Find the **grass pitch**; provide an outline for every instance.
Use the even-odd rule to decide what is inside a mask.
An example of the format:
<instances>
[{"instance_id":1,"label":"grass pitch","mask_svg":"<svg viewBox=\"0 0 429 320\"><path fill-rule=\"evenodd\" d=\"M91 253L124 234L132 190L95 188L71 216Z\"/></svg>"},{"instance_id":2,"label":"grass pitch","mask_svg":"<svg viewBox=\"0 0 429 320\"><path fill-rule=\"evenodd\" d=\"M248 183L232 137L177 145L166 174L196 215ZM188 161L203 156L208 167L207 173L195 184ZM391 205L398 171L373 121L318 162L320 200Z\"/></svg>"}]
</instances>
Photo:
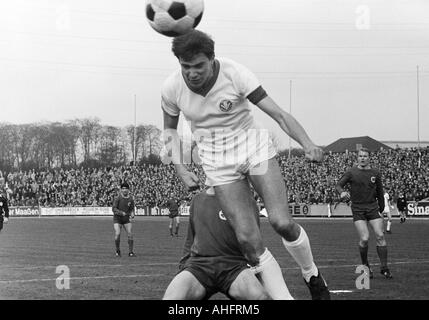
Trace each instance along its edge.
<instances>
[{"instance_id":1,"label":"grass pitch","mask_svg":"<svg viewBox=\"0 0 429 320\"><path fill-rule=\"evenodd\" d=\"M128 247L125 232L121 236L122 258L114 257L113 223L111 217L23 217L10 219L0 234L0 299L37 300L59 299L64 300L160 300L168 284L177 272L177 266L185 239L188 222L187 218L182 218L178 238L171 238L168 228L169 221L167 217L136 217L133 226L136 258L127 257ZM371 280L369 289L356 289L356 280L359 275L355 271L360 261L357 235L351 219L318 219L303 218L295 220L302 225L309 236L315 261L327 281L333 300L429 300L429 219L410 219L402 225L396 218L392 225L392 234L386 234L389 252L389 261L393 279L385 280L379 272L379 261L377 256L374 235L370 235L369 260L373 267L375 277ZM310 296L301 276L299 268L286 251L266 219L262 217L261 228L265 244L278 260L291 293L296 299L309 300ZM70 289L57 290L58 266L67 266L70 271ZM221 294L217 294L211 298L217 300L227 299Z\"/></svg>"}]
</instances>

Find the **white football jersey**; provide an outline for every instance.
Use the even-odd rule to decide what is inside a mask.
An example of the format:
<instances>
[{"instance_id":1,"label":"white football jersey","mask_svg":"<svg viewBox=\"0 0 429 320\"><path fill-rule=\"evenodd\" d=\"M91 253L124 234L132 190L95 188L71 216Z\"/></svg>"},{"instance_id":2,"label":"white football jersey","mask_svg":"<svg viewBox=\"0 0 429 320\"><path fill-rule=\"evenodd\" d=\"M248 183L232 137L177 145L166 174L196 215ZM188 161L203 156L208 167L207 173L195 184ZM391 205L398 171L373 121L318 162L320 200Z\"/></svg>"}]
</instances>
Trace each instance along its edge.
<instances>
[{"instance_id":1,"label":"white football jersey","mask_svg":"<svg viewBox=\"0 0 429 320\"><path fill-rule=\"evenodd\" d=\"M251 113L251 104L247 97L261 86L255 75L245 67L229 59L220 58L215 60L217 64L215 81L207 92L197 93L188 88L180 69L173 73L164 83L162 89L162 109L171 116L178 116L181 111L190 125L194 138L197 143L202 163L211 166L220 166L233 163L243 163L250 157L261 150L270 143L268 130L262 129L255 121Z\"/></svg>"}]
</instances>

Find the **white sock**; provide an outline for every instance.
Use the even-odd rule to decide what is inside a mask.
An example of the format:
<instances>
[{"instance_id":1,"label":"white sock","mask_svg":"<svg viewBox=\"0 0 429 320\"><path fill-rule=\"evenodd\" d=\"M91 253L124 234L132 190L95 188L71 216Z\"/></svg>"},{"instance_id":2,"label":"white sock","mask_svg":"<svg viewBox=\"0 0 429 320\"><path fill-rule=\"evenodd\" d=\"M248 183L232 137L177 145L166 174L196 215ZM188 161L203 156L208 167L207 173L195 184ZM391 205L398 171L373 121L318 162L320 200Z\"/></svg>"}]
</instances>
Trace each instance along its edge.
<instances>
[{"instance_id":1,"label":"white sock","mask_svg":"<svg viewBox=\"0 0 429 320\"><path fill-rule=\"evenodd\" d=\"M391 225L391 221L387 221L387 229L386 227L387 231L390 231Z\"/></svg>"},{"instance_id":2,"label":"white sock","mask_svg":"<svg viewBox=\"0 0 429 320\"><path fill-rule=\"evenodd\" d=\"M259 263L255 268L254 266L255 273L259 274L260 280L266 290L273 300L294 300L290 293L284 280L282 272L280 267L278 263L272 255L270 251L266 248L263 254L259 258Z\"/></svg>"},{"instance_id":3,"label":"white sock","mask_svg":"<svg viewBox=\"0 0 429 320\"><path fill-rule=\"evenodd\" d=\"M311 276L318 276L318 270L314 262L310 245L309 239L304 229L300 226L301 231L299 237L294 242L290 242L282 238L282 242L286 249L291 255L300 267L304 278L309 283Z\"/></svg>"}]
</instances>

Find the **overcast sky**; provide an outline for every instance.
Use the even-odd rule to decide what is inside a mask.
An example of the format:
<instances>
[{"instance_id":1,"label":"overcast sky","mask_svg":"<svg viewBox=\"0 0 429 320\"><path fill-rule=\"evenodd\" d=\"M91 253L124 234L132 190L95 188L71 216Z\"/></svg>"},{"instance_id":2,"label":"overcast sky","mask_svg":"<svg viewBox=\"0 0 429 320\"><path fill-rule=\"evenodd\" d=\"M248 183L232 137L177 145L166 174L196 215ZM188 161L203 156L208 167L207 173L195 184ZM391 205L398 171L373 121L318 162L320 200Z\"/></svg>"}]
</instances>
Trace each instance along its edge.
<instances>
[{"instance_id":1,"label":"overcast sky","mask_svg":"<svg viewBox=\"0 0 429 320\"><path fill-rule=\"evenodd\" d=\"M279 105L298 119L316 144L326 145L342 137L369 136L379 140L417 140L417 64L420 71L420 141L429 141L429 0L375 0L371 1L321 0L205 0L205 12L198 29L211 34L216 43L216 55L233 59L249 67L257 76L269 94ZM162 112L160 106L160 88L163 81L179 65L170 50L171 39L154 32L145 19L145 0L1 0L0 5L0 121L18 124L45 121L65 121L78 118L98 117L103 124L123 127L134 123L134 95L137 95L137 124L153 124L162 129ZM289 140L272 121L255 107L255 115L282 140L282 146L288 146Z\"/></svg>"}]
</instances>

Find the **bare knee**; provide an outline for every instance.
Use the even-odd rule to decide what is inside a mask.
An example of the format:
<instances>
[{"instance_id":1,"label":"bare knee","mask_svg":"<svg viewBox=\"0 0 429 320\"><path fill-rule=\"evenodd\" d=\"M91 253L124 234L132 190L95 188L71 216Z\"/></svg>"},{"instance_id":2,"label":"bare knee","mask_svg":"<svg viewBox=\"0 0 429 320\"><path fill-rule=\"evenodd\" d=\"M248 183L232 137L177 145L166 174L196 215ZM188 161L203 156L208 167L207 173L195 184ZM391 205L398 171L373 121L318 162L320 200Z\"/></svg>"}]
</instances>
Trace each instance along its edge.
<instances>
[{"instance_id":1,"label":"bare knee","mask_svg":"<svg viewBox=\"0 0 429 320\"><path fill-rule=\"evenodd\" d=\"M378 234L375 236L376 240L377 246L382 246L386 245L386 243L385 238L383 234Z\"/></svg>"},{"instance_id":2,"label":"bare knee","mask_svg":"<svg viewBox=\"0 0 429 320\"><path fill-rule=\"evenodd\" d=\"M368 237L364 237L360 239L359 245L362 247L367 247L368 245L369 239Z\"/></svg>"}]
</instances>

